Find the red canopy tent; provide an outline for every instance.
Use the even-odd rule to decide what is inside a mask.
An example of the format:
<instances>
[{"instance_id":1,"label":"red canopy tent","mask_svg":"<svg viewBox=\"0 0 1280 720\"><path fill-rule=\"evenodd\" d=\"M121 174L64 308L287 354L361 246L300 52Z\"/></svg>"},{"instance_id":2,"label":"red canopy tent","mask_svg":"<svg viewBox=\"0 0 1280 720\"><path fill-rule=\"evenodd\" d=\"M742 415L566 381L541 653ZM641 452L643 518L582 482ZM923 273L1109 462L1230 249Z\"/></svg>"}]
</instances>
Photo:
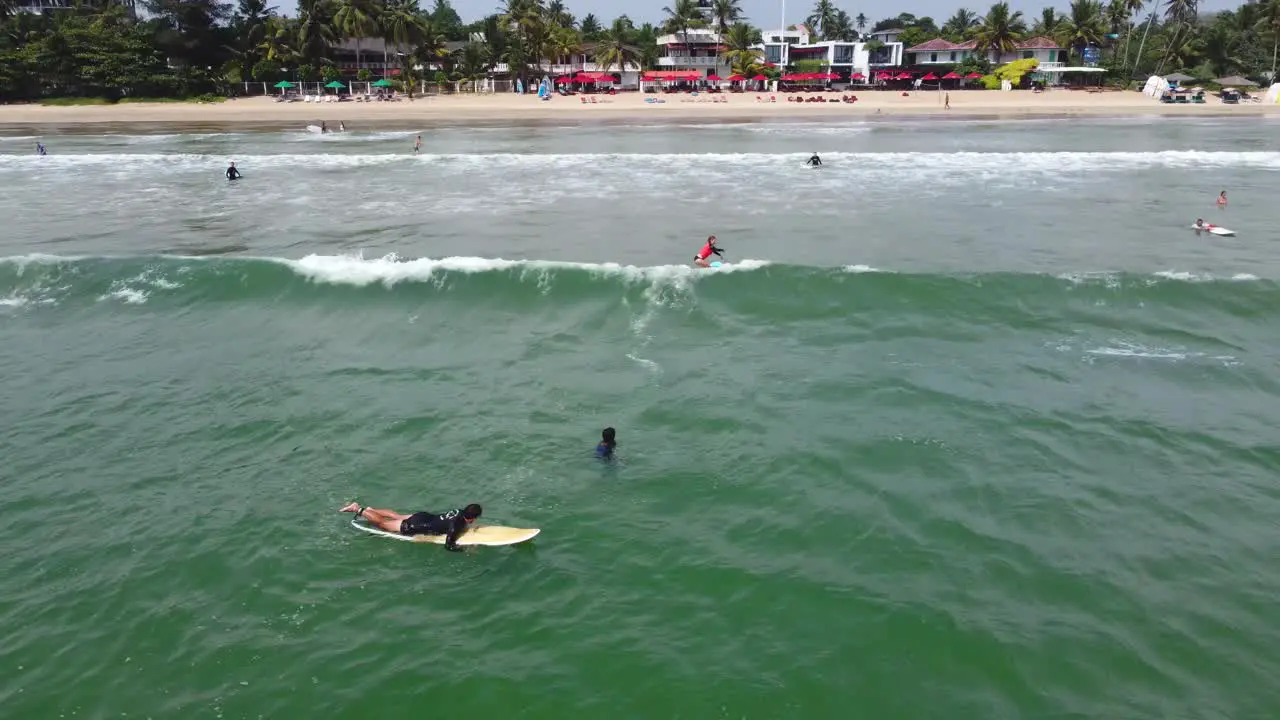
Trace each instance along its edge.
<instances>
[{"instance_id":1,"label":"red canopy tent","mask_svg":"<svg viewBox=\"0 0 1280 720\"><path fill-rule=\"evenodd\" d=\"M758 82L766 81L769 79L762 74L758 74L751 79Z\"/></svg>"},{"instance_id":2,"label":"red canopy tent","mask_svg":"<svg viewBox=\"0 0 1280 720\"><path fill-rule=\"evenodd\" d=\"M939 79L937 75L932 72L929 72L920 79L923 81L935 81Z\"/></svg>"},{"instance_id":3,"label":"red canopy tent","mask_svg":"<svg viewBox=\"0 0 1280 720\"><path fill-rule=\"evenodd\" d=\"M695 71L646 71L643 75L643 80L661 80L665 81L694 80L698 80L701 76L699 72Z\"/></svg>"},{"instance_id":4,"label":"red canopy tent","mask_svg":"<svg viewBox=\"0 0 1280 720\"><path fill-rule=\"evenodd\" d=\"M584 83L608 83L613 84L616 80L611 75L604 73L600 73L594 72L590 73L586 72L581 72L573 77L573 82Z\"/></svg>"},{"instance_id":5,"label":"red canopy tent","mask_svg":"<svg viewBox=\"0 0 1280 720\"><path fill-rule=\"evenodd\" d=\"M850 76L850 80L862 80L866 78L860 73L855 72Z\"/></svg>"},{"instance_id":6,"label":"red canopy tent","mask_svg":"<svg viewBox=\"0 0 1280 720\"><path fill-rule=\"evenodd\" d=\"M908 72L903 72L897 75L895 79L900 80L908 80L912 79L912 74Z\"/></svg>"},{"instance_id":7,"label":"red canopy tent","mask_svg":"<svg viewBox=\"0 0 1280 720\"><path fill-rule=\"evenodd\" d=\"M718 82L723 79L717 75L713 74L706 77L705 80L709 82Z\"/></svg>"}]
</instances>

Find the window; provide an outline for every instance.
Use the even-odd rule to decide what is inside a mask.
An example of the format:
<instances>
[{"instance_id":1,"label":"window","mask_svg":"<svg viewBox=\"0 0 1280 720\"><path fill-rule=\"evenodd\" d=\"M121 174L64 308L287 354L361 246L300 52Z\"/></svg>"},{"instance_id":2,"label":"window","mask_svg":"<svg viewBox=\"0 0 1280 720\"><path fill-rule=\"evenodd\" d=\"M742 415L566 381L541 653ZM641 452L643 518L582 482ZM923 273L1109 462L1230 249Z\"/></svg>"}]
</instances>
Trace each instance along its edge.
<instances>
[{"instance_id":1,"label":"window","mask_svg":"<svg viewBox=\"0 0 1280 720\"><path fill-rule=\"evenodd\" d=\"M1022 59L1032 59L1034 56L1034 52L1029 50L1024 50L1022 53Z\"/></svg>"},{"instance_id":2,"label":"window","mask_svg":"<svg viewBox=\"0 0 1280 720\"><path fill-rule=\"evenodd\" d=\"M957 60L957 53L955 52L951 52L950 55L950 61L952 62L956 62Z\"/></svg>"},{"instance_id":3,"label":"window","mask_svg":"<svg viewBox=\"0 0 1280 720\"><path fill-rule=\"evenodd\" d=\"M1049 50L1049 62L1056 62L1057 58L1057 50Z\"/></svg>"},{"instance_id":4,"label":"window","mask_svg":"<svg viewBox=\"0 0 1280 720\"><path fill-rule=\"evenodd\" d=\"M936 63L937 61L937 54L936 52L934 53L930 53L930 62L932 63Z\"/></svg>"}]
</instances>

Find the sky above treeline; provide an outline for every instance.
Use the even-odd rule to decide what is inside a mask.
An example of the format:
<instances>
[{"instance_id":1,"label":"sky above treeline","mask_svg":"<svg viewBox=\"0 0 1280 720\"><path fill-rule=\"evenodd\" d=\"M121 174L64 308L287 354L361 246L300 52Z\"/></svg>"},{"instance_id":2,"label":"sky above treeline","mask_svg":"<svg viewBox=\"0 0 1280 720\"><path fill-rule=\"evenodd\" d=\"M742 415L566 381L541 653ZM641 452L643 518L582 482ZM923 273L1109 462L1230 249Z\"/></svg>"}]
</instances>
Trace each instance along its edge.
<instances>
[{"instance_id":1,"label":"sky above treeline","mask_svg":"<svg viewBox=\"0 0 1280 720\"><path fill-rule=\"evenodd\" d=\"M855 17L860 13L867 16L869 26L881 19L907 12L920 16L931 16L940 26L958 7L967 7L981 15L992 4L990 0L959 2L955 0L913 0L907 2L835 0L835 5ZM625 13L638 24L644 22L660 23L665 16L661 8L673 4L674 0L655 0L639 3L622 0L562 0L577 18L593 12L605 26L615 17ZM741 5L750 23L763 29L777 29L783 16L783 4L772 0L741 0ZM500 4L495 0L452 0L453 5L466 23L499 11ZM1047 2L1035 0L1013 0L1010 4L1014 10L1020 10L1031 20L1045 7L1051 5L1065 13L1071 1ZM812 10L813 0L788 0L785 5L787 24L801 23ZM1199 11L1207 13L1238 7L1241 3L1231 0L1202 0ZM296 2L284 0L277 9L296 15ZM429 9L435 0L418 0L424 9ZM1157 4L1152 1L1144 12L1149 12ZM1165 1L1159 0L1159 5L1162 9Z\"/></svg>"}]
</instances>

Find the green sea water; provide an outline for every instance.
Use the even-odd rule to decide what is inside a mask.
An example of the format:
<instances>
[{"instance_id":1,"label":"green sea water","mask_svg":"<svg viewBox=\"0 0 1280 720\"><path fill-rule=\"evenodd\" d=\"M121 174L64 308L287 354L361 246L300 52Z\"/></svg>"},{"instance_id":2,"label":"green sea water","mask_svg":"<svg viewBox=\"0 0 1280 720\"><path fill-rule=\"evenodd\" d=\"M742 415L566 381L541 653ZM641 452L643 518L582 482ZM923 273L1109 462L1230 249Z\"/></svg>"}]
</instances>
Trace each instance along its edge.
<instances>
[{"instance_id":1,"label":"green sea water","mask_svg":"<svg viewBox=\"0 0 1280 720\"><path fill-rule=\"evenodd\" d=\"M275 146L311 140L272 133L245 138L65 136L43 166L1 142L0 182L31 174L84 200L0 197L10 223L0 267L0 475L8 512L0 537L0 716L16 718L383 718L443 714L532 718L1275 718L1280 711L1275 600L1280 591L1277 284L1264 192L1280 167L1280 149L1251 125L1232 130L1249 149L1204 149L1213 188L1230 181L1234 206L1212 219L1242 232L1236 239L1199 239L1182 224L1192 183L1164 148L1052 150L1020 157L1019 177L1032 188L1020 203L940 193L930 208L872 187L877 202L832 208L825 194L853 178L907 166L901 129L755 126L634 130L651 145L619 155L617 128L575 150L482 155L481 148L425 160L440 188L422 206L382 196L386 174L420 172L382 157L400 137L335 140L270 164ZM805 175L814 192L765 203L790 219L753 214L743 199L675 195L663 213L646 206L652 184L631 188L635 202L584 211L582 197L543 195L527 184L563 177L585 189L658 168L730 187L729 146L754 133L761 158L834 137L836 167ZM336 509L351 500L407 512L483 503L485 522L542 529L532 544L455 552L359 534ZM998 139L1052 131L1032 124L912 129L928 160L995 170ZM471 166L471 189L510 190L498 208L450 207L444 175ZM734 265L697 272L685 262L705 225L717 226ZM247 177L234 191L201 179L222 162L206 145L235 142ZM1220 125L1107 129L1125 140L1222 136ZM619 460L600 464L590 453L604 425L618 428ZM343 182L369 203L336 209L323 198ZM145 199L211 191L215 200L147 208ZM551 128L508 143L568 144L573 131ZM258 205L287 182L313 183L292 202ZM1112 230L1082 233L1064 224L1071 216ZM131 167L131 188L96 184ZM271 184L246 185L256 164Z\"/></svg>"}]
</instances>

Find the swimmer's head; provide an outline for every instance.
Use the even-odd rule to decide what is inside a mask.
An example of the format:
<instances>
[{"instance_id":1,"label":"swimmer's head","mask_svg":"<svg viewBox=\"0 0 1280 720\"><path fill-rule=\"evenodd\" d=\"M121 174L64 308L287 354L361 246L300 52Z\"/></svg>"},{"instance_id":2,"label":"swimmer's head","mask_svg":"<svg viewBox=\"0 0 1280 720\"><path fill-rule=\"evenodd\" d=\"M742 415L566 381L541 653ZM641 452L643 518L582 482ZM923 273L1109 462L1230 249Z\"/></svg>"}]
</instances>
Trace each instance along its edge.
<instances>
[{"instance_id":1,"label":"swimmer's head","mask_svg":"<svg viewBox=\"0 0 1280 720\"><path fill-rule=\"evenodd\" d=\"M612 427L605 427L602 432L602 442L607 445L612 446L616 444L616 430Z\"/></svg>"},{"instance_id":2,"label":"swimmer's head","mask_svg":"<svg viewBox=\"0 0 1280 720\"><path fill-rule=\"evenodd\" d=\"M468 523L472 522L482 514L482 509L480 505L474 503L466 506L463 510L463 517Z\"/></svg>"}]
</instances>

